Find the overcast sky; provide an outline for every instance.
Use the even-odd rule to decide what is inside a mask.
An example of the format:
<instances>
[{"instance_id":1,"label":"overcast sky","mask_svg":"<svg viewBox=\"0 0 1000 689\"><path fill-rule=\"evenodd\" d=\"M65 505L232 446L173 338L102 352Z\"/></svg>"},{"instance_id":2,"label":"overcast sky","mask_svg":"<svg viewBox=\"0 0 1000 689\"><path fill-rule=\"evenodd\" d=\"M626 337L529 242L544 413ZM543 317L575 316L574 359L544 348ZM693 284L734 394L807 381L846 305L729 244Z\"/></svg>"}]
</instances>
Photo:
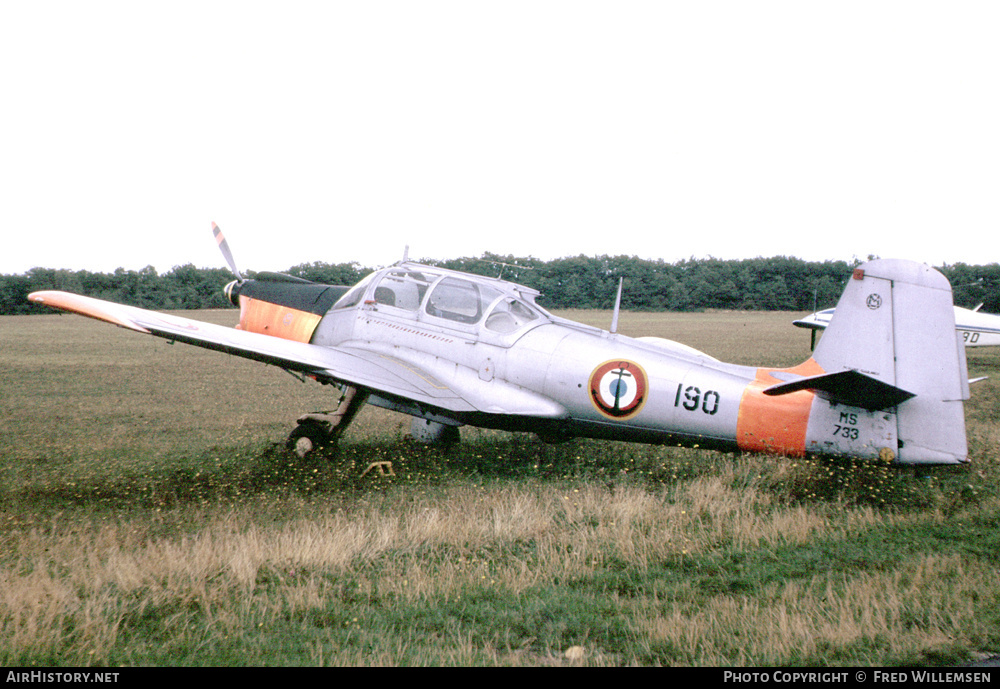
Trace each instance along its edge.
<instances>
[{"instance_id":1,"label":"overcast sky","mask_svg":"<svg viewBox=\"0 0 1000 689\"><path fill-rule=\"evenodd\" d=\"M401 258L407 244L412 258L478 256L486 251L547 259L570 255L624 254L669 261L692 257L742 258L785 254L811 260L863 258L870 254L943 264L1000 262L1000 2L849 1L613 2L522 0L259 2L33 1L0 3L0 274L40 267L103 270L225 265L210 234L213 220L223 228L241 269L278 270L313 261L387 265Z\"/></svg>"}]
</instances>

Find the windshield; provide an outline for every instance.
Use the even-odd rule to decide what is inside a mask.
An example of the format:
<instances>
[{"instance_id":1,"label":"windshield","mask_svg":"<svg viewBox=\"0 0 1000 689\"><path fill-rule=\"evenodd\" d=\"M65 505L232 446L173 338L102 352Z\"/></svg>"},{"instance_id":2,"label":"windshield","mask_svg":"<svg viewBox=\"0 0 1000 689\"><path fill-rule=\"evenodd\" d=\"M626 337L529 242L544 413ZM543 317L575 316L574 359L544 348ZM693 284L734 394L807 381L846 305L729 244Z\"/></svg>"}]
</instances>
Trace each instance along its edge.
<instances>
[{"instance_id":1,"label":"windshield","mask_svg":"<svg viewBox=\"0 0 1000 689\"><path fill-rule=\"evenodd\" d=\"M353 306L359 303L369 282L374 278L375 274L373 273L363 279L342 296L333 306L332 309L339 309Z\"/></svg>"}]
</instances>

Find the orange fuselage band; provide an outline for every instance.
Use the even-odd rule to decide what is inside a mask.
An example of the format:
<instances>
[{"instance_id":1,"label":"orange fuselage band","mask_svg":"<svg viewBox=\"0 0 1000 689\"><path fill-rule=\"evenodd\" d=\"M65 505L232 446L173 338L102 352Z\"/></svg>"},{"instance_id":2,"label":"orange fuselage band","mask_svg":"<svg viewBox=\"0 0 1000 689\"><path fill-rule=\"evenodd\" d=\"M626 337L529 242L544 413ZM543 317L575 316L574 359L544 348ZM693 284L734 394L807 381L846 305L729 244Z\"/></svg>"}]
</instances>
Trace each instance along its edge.
<instances>
[{"instance_id":1,"label":"orange fuselage band","mask_svg":"<svg viewBox=\"0 0 1000 689\"><path fill-rule=\"evenodd\" d=\"M775 370L806 376L818 375L825 372L812 358L798 366L788 369L758 369L755 379L746 387L741 400L737 424L737 443L740 449L750 452L758 452L796 456L804 456L808 423L814 395L812 391L802 391L776 396L765 396L762 390L785 381L771 375Z\"/></svg>"}]
</instances>

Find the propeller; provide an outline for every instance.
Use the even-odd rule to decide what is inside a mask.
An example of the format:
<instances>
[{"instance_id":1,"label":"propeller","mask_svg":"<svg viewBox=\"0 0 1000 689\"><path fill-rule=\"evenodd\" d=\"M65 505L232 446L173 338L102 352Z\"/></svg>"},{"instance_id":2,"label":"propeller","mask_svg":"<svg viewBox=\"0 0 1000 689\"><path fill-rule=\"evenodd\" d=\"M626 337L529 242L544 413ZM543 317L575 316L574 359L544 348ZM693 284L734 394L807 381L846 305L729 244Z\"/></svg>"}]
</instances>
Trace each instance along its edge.
<instances>
[{"instance_id":1,"label":"propeller","mask_svg":"<svg viewBox=\"0 0 1000 689\"><path fill-rule=\"evenodd\" d=\"M212 224L212 229L218 245L227 263L237 279L229 283L224 287L223 291L227 299L235 306L240 306L239 295L241 289L246 281L244 277L240 272L237 267L231 251L225 238L221 230L214 221Z\"/></svg>"},{"instance_id":2,"label":"propeller","mask_svg":"<svg viewBox=\"0 0 1000 689\"><path fill-rule=\"evenodd\" d=\"M240 272L237 267L231 251L225 238L220 228L213 221L212 225L213 233L220 249L231 270L242 284L245 280L244 276Z\"/></svg>"},{"instance_id":3,"label":"propeller","mask_svg":"<svg viewBox=\"0 0 1000 689\"><path fill-rule=\"evenodd\" d=\"M218 245L227 263L237 279L224 286L224 293L232 304L240 306L239 297L241 291L246 291L251 288L251 282L312 284L309 280L283 273L266 272L254 272L253 281L248 280L239 270L226 240L221 230L215 222L212 222L212 229Z\"/></svg>"}]
</instances>

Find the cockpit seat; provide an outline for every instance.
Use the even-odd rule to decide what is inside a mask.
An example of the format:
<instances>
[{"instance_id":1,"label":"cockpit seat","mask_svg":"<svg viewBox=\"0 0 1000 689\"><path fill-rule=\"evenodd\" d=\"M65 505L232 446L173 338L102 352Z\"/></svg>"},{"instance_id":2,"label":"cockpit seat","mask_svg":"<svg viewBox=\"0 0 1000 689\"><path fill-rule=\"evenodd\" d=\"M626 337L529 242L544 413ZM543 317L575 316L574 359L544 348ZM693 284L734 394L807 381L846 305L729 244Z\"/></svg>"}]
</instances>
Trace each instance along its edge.
<instances>
[{"instance_id":1,"label":"cockpit seat","mask_svg":"<svg viewBox=\"0 0 1000 689\"><path fill-rule=\"evenodd\" d=\"M374 298L377 303L392 306L396 306L395 292L389 288L380 286L375 289Z\"/></svg>"}]
</instances>

